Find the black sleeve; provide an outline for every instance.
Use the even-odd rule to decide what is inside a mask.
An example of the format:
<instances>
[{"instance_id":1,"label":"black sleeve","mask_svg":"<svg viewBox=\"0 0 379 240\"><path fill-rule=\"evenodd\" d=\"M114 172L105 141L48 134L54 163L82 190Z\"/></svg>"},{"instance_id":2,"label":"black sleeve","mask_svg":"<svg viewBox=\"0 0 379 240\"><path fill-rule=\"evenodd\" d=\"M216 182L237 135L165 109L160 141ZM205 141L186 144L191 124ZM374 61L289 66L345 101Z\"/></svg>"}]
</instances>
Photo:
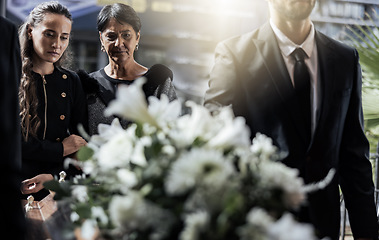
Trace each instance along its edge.
<instances>
[{"instance_id":1,"label":"black sleeve","mask_svg":"<svg viewBox=\"0 0 379 240\"><path fill-rule=\"evenodd\" d=\"M204 102L205 107L212 112L218 112L220 108L224 106L228 106L232 104L234 98L235 92L234 86L238 77L238 71L236 62L234 58L233 52L223 41L216 46L215 53L215 62L210 74L208 83L209 87L205 93Z\"/></svg>"},{"instance_id":2,"label":"black sleeve","mask_svg":"<svg viewBox=\"0 0 379 240\"><path fill-rule=\"evenodd\" d=\"M88 133L88 113L86 96L83 90L82 84L79 77L76 73L72 73L73 77L72 88L73 94L73 103L71 115L70 131L75 134L80 135L79 131L78 130L78 124L82 124L86 132Z\"/></svg>"},{"instance_id":3,"label":"black sleeve","mask_svg":"<svg viewBox=\"0 0 379 240\"><path fill-rule=\"evenodd\" d=\"M358 59L358 54L355 50L355 76L348 112L346 117L340 154L340 185L344 196L346 207L348 210L351 227L354 234L354 238L368 238L377 239L378 235L378 225L376 213L376 207L374 203L374 186L372 176L372 168L369 159L369 144L364 132L364 124L362 106L362 84L361 71Z\"/></svg>"},{"instance_id":4,"label":"black sleeve","mask_svg":"<svg viewBox=\"0 0 379 240\"><path fill-rule=\"evenodd\" d=\"M16 27L10 22L0 16L0 31L3 35L0 39L0 70L1 74L0 81L0 111L2 115L0 122L0 150L1 154L0 167L0 179L2 186L0 203L3 207L0 211L0 231L9 233L12 237L12 239L21 240L25 239L25 221L19 200L20 191L19 190L21 179L20 173L21 169L21 134L19 118L18 89L21 72L21 63L19 43Z\"/></svg>"},{"instance_id":5,"label":"black sleeve","mask_svg":"<svg viewBox=\"0 0 379 240\"><path fill-rule=\"evenodd\" d=\"M34 164L39 165L34 161L46 162L50 162L54 161L58 163L61 163L63 159L63 144L60 142L55 142L48 140L40 140L36 138L29 136L28 141L22 141L22 157L24 162L28 163L29 159Z\"/></svg>"},{"instance_id":6,"label":"black sleeve","mask_svg":"<svg viewBox=\"0 0 379 240\"><path fill-rule=\"evenodd\" d=\"M2 32L6 32L9 34L1 39L1 59L0 63L1 67L0 70L2 74L0 92L0 108L4 118L1 119L0 134L0 143L2 158L8 159L6 163L14 169L21 169L21 164L20 147L21 137L19 117L18 90L21 72L21 64L19 43L17 35L17 28L10 23L6 24L6 20L0 19L4 21L1 27Z\"/></svg>"},{"instance_id":7,"label":"black sleeve","mask_svg":"<svg viewBox=\"0 0 379 240\"><path fill-rule=\"evenodd\" d=\"M169 78L168 77L164 83L159 85L156 91L156 93L155 95L159 98L161 94L164 94L168 96L170 102L176 100L177 98L177 97L174 85L172 84L172 80Z\"/></svg>"},{"instance_id":8,"label":"black sleeve","mask_svg":"<svg viewBox=\"0 0 379 240\"><path fill-rule=\"evenodd\" d=\"M22 141L22 169L23 178L26 179L30 178L42 173L48 173L54 176L58 175L59 172L63 170L63 164L64 160L63 153L63 145L61 142L57 142L48 140L40 140L36 138L29 136L28 141Z\"/></svg>"},{"instance_id":9,"label":"black sleeve","mask_svg":"<svg viewBox=\"0 0 379 240\"><path fill-rule=\"evenodd\" d=\"M159 98L163 94L167 95L170 101L177 99L177 94L176 96L175 88L172 82L173 80L173 72L167 67L161 64L157 64L153 66L149 69L149 71L144 75L147 79L147 81L143 87L143 89L145 93L147 98L150 96L155 96Z\"/></svg>"}]
</instances>

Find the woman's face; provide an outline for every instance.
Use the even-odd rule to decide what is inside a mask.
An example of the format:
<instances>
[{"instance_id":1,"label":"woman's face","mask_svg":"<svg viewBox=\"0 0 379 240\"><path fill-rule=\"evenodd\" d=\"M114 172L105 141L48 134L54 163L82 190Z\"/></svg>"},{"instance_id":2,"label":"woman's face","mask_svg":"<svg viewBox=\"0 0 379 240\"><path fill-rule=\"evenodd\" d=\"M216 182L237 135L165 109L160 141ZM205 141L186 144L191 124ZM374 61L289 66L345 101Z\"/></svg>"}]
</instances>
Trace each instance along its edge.
<instances>
[{"instance_id":1,"label":"woman's face","mask_svg":"<svg viewBox=\"0 0 379 240\"><path fill-rule=\"evenodd\" d=\"M69 38L72 24L70 20L63 15L50 13L47 13L44 17L43 21L33 27L29 27L28 32L29 37L31 37L33 44L34 53L33 57L33 61L36 61L48 63L54 63L58 61L61 57L64 52L67 48L69 43Z\"/></svg>"},{"instance_id":2,"label":"woman's face","mask_svg":"<svg viewBox=\"0 0 379 240\"><path fill-rule=\"evenodd\" d=\"M111 18L103 31L99 33L100 35L100 40L105 50L108 55L109 59L119 65L127 64L128 60L134 60L134 51L136 46L139 42L140 32L136 33L131 25L126 23L121 23L116 20L117 19Z\"/></svg>"}]
</instances>

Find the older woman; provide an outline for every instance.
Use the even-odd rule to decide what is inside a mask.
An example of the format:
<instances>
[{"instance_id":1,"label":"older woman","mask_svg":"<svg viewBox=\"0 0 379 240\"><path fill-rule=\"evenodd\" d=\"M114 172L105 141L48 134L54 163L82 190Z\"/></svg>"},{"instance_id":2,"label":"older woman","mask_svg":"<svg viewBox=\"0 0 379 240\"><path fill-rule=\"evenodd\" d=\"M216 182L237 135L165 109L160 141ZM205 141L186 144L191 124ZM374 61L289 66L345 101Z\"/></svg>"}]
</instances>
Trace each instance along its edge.
<instances>
[{"instance_id":1,"label":"older woman","mask_svg":"<svg viewBox=\"0 0 379 240\"><path fill-rule=\"evenodd\" d=\"M109 117L105 117L103 113L105 108L111 100L115 98L115 93L119 84L133 84L133 81L141 77L145 77L147 81L143 87L146 97L153 96L160 97L162 93L167 95L171 101L177 98L172 82L173 76L172 71L163 65L158 64L148 68L136 62L134 58L134 52L138 50L139 45L141 24L140 19L132 7L121 3L111 4L103 7L98 16L97 23L101 45L101 50L107 53L109 62L104 68L90 74L92 78L96 79L99 89L89 94L88 97L89 131L90 135L97 133L97 127L99 123L105 123L110 124L114 118L113 116ZM126 127L128 122L121 119L121 126Z\"/></svg>"}]
</instances>

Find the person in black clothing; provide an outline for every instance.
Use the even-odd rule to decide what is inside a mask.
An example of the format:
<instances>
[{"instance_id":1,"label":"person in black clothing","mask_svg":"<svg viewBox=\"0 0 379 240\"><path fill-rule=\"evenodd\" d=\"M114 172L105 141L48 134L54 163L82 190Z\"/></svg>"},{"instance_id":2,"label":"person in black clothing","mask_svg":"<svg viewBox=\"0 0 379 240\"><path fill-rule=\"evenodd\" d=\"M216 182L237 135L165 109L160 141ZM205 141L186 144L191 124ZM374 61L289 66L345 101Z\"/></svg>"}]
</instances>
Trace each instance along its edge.
<instances>
[{"instance_id":1,"label":"person in black clothing","mask_svg":"<svg viewBox=\"0 0 379 240\"><path fill-rule=\"evenodd\" d=\"M85 140L78 134L78 124L86 124L86 101L80 80L77 74L61 67L66 55L66 50L68 46L72 23L72 19L68 9L57 2L45 2L37 6L32 10L25 23L20 27L19 34L21 45L21 53L23 62L21 84L19 94L22 137L22 160L24 177L29 178L22 183L22 194L33 194L37 201L47 195L48 191L43 188L43 183L58 175L60 171L65 170L69 176L80 172L75 168L64 170L64 158L74 153L82 146L86 144Z\"/></svg>"},{"instance_id":2,"label":"person in black clothing","mask_svg":"<svg viewBox=\"0 0 379 240\"><path fill-rule=\"evenodd\" d=\"M115 93L119 84L132 84L133 81L141 77L145 77L147 81L143 87L146 97L153 96L160 97L162 93L167 95L171 101L177 98L172 82L173 76L172 71L166 67L160 64L154 65L149 69L136 62L134 58L134 51L137 51L139 47L141 22L134 9L127 5L119 3L104 6L100 12L97 19L97 26L99 33L102 51L108 55L109 63L104 68L92 73L87 77L83 74L82 82L87 93L89 130L90 135L97 134L97 128L99 123L110 124L115 116L105 117L103 113L105 108L111 100L115 98ZM129 124L126 120L121 120L121 124L124 128ZM93 79L96 80L94 85Z\"/></svg>"},{"instance_id":3,"label":"person in black clothing","mask_svg":"<svg viewBox=\"0 0 379 240\"><path fill-rule=\"evenodd\" d=\"M350 225L355 240L378 239L378 222L374 196L375 191L372 174L372 168L369 158L369 144L364 132L364 122L362 110L362 81L358 53L355 49L334 40L318 31L313 24L310 17L317 0L267 0L270 11L270 20L254 31L222 41L216 48L214 66L210 74L209 87L205 95L204 105L212 112L217 112L220 106L231 106L235 115L244 117L254 137L258 132L269 136L275 145L283 154L282 162L289 167L296 168L306 184L321 181L333 167L336 171L334 177L324 189L307 194L307 201L296 212L299 221L312 223L319 238L339 239L340 221L340 193L342 193L348 211Z\"/></svg>"},{"instance_id":4,"label":"person in black clothing","mask_svg":"<svg viewBox=\"0 0 379 240\"><path fill-rule=\"evenodd\" d=\"M21 138L19 120L18 101L17 95L21 73L21 65L20 50L17 32L17 28L7 19L0 17L0 32L4 34L0 39L0 71L2 74L0 80L0 111L3 115L0 124L0 151L2 155L0 162L0 180L2 184L2 196L0 202L2 207L0 211L1 220L0 221L0 231L6 236L10 235L12 239L20 240L25 239L25 220L19 200L19 196L21 161L21 157L20 153L21 145L20 140Z\"/></svg>"}]
</instances>

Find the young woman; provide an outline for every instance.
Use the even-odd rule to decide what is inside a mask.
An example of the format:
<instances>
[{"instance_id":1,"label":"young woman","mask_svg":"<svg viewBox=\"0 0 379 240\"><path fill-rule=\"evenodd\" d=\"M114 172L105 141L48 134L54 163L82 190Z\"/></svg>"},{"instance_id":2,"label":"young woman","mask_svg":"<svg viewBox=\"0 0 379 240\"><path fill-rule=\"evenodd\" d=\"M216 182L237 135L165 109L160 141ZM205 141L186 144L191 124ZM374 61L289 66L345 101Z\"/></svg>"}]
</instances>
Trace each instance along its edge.
<instances>
[{"instance_id":1,"label":"young woman","mask_svg":"<svg viewBox=\"0 0 379 240\"><path fill-rule=\"evenodd\" d=\"M78 124L86 124L86 101L79 78L75 73L61 67L63 62L66 58L72 23L72 19L68 9L57 2L46 2L38 5L32 10L24 24L20 28L19 32L22 60L22 75L19 94L21 125L23 138L22 145L22 160L24 177L29 179L23 181L21 191L25 194L33 194L36 200L42 198L48 194L47 190L43 189L43 182L50 180L64 170L70 175L74 175L78 172L73 168L65 170L63 164L66 157L74 153L82 146L86 144L85 140L78 135Z\"/></svg>"}]
</instances>

